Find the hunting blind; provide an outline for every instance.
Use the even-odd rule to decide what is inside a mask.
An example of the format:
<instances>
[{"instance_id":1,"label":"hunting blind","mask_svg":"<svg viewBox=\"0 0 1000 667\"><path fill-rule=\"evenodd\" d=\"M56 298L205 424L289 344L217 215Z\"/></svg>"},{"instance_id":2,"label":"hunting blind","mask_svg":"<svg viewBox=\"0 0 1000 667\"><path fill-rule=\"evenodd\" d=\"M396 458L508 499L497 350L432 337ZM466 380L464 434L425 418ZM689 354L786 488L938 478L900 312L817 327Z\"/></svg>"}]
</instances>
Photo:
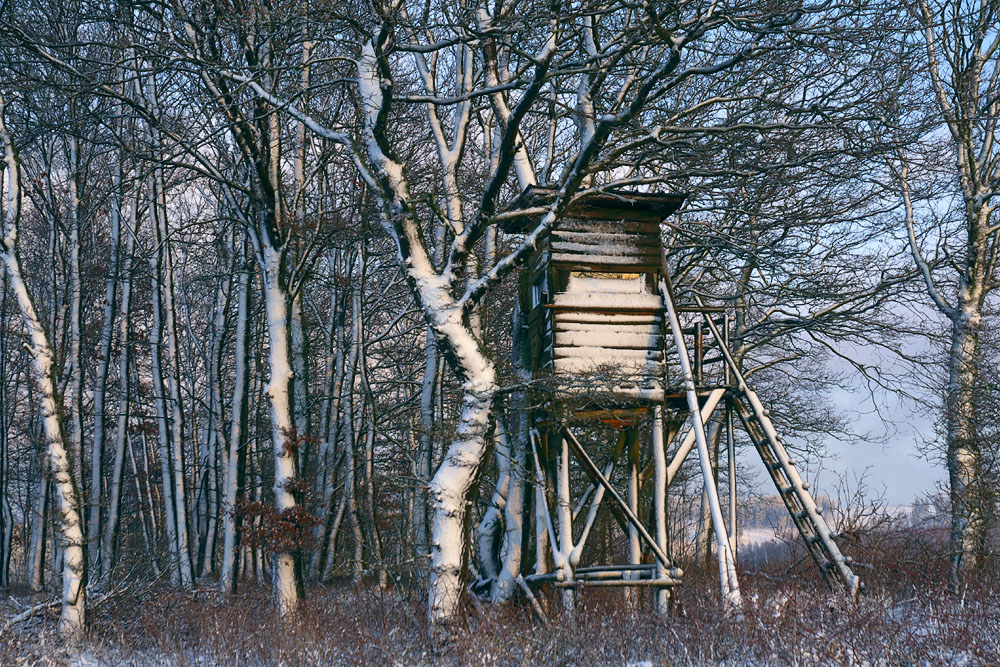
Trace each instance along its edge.
<instances>
[{"instance_id":1,"label":"hunting blind","mask_svg":"<svg viewBox=\"0 0 1000 667\"><path fill-rule=\"evenodd\" d=\"M667 490L688 454L697 448L705 496L710 505L724 599L734 605L740 598L736 569L737 545L734 424L738 419L760 457L823 579L855 595L860 583L841 551L757 394L750 389L729 347L732 300L720 297L707 304L700 294L673 285L659 225L682 206L685 196L613 190L579 196L539 242L520 271L514 336L517 360L533 381L520 408L529 427L525 482L534 485L534 504L533 541L536 568L522 577L527 590L550 584L561 590L564 604L571 609L581 588L609 586L651 588L656 609L666 609L670 588L680 583L683 573L670 558L666 510ZM603 506L625 533L629 562L588 564L587 541ZM714 420L716 437L724 437L728 458L728 511L724 517L715 470L710 462L708 424ZM533 186L522 193L514 210L539 210L552 201L554 190ZM507 234L529 233L539 222L538 215L508 216L502 227ZM599 442L610 428L610 443Z\"/></svg>"}]
</instances>

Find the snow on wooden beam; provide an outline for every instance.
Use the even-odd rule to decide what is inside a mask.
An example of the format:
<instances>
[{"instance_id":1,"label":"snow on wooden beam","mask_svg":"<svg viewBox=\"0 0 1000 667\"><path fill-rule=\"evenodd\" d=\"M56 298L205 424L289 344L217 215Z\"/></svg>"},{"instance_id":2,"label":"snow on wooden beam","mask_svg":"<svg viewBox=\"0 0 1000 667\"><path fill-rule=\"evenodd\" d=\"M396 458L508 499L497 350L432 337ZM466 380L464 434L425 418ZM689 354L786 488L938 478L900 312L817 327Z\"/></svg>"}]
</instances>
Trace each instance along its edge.
<instances>
[{"instance_id":1,"label":"snow on wooden beam","mask_svg":"<svg viewBox=\"0 0 1000 667\"><path fill-rule=\"evenodd\" d=\"M658 223L678 210L686 198L685 194L666 194L611 189L599 192L590 192L577 196L566 210L566 216L591 217L606 220L641 221ZM531 186L524 190L511 207L512 211L544 206L552 201L558 192L555 188ZM507 233L526 233L538 222L541 216L536 214L509 218L504 220L500 227Z\"/></svg>"}]
</instances>

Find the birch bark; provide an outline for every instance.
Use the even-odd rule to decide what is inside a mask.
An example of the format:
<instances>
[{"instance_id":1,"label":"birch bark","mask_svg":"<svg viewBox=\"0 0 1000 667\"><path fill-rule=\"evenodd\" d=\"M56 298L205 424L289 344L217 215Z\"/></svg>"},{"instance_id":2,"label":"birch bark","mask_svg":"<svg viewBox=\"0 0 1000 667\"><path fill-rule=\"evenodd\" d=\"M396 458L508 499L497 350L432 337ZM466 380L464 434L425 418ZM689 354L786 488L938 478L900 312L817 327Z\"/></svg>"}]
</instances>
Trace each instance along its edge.
<instances>
[{"instance_id":1,"label":"birch bark","mask_svg":"<svg viewBox=\"0 0 1000 667\"><path fill-rule=\"evenodd\" d=\"M6 271L0 273L0 589L10 586L10 561L12 553L14 518L9 496L9 486L10 468L8 434L9 419L8 414L8 344L7 340L8 304L6 285Z\"/></svg>"},{"instance_id":2,"label":"birch bark","mask_svg":"<svg viewBox=\"0 0 1000 667\"><path fill-rule=\"evenodd\" d=\"M986 298L998 287L997 270L1000 251L1000 225L994 221L995 199L1000 192L1000 154L995 135L1000 118L1000 34L988 27L996 23L997 9L993 2L966 7L960 3L921 0L912 10L921 24L926 51L925 65L935 102L931 115L947 129L948 147L954 158L954 172L961 196L961 224L952 232L941 230L941 235L957 242L949 251L957 258L949 262L955 272L946 279L955 286L950 300L942 290L939 269L924 259L916 230L917 214L910 187L910 158L900 151L898 176L904 207L911 255L929 296L939 311L950 321L950 333L944 406L946 458L949 476L951 507L951 585L956 593L963 573L984 563L987 522L985 505L990 494L981 487L982 461L975 420L975 400L978 383L979 335Z\"/></svg>"},{"instance_id":3,"label":"birch bark","mask_svg":"<svg viewBox=\"0 0 1000 667\"><path fill-rule=\"evenodd\" d=\"M110 256L105 291L103 320L101 333L100 350L93 386L93 411L94 417L91 458L90 515L88 524L89 550L93 569L98 577L107 569L100 546L102 529L102 508L104 497L103 459L105 444L105 401L116 312L116 305L119 276L119 256L121 221L121 174L119 169L114 169L110 218Z\"/></svg>"},{"instance_id":4,"label":"birch bark","mask_svg":"<svg viewBox=\"0 0 1000 667\"><path fill-rule=\"evenodd\" d=\"M69 431L68 446L74 465L73 475L79 493L84 493L83 472L83 374L81 354L82 337L81 328L82 285L80 271L80 208L79 185L81 159L78 139L72 135L69 139L68 160L70 172L69 177L68 224L70 240L69 259L69 299L70 303L69 322L69 345L64 372L68 380L66 387L65 406L69 413Z\"/></svg>"},{"instance_id":5,"label":"birch bark","mask_svg":"<svg viewBox=\"0 0 1000 667\"><path fill-rule=\"evenodd\" d=\"M128 236L126 253L127 265L122 274L121 299L119 329L119 341L120 349L118 362L119 386L115 441L115 449L111 481L108 494L108 508L106 525L101 544L99 577L111 571L114 564L114 548L119 529L122 488L122 477L124 470L130 408L130 365L131 329L130 325L132 282L132 264L135 258L135 234L137 230L138 193L130 209L130 227L132 231ZM145 520L140 516L143 529L145 529Z\"/></svg>"},{"instance_id":6,"label":"birch bark","mask_svg":"<svg viewBox=\"0 0 1000 667\"><path fill-rule=\"evenodd\" d=\"M223 551L220 575L220 584L224 592L235 593L237 586L239 567L241 517L238 511L238 505L244 494L249 405L249 391L250 385L248 348L249 328L248 324L251 276L244 245L243 265L239 277L235 342L235 365L236 373L232 397L229 448L224 486L223 517Z\"/></svg>"},{"instance_id":7,"label":"birch bark","mask_svg":"<svg viewBox=\"0 0 1000 667\"><path fill-rule=\"evenodd\" d=\"M261 249L263 262L264 301L269 342L268 362L269 366L269 380L266 392L269 398L271 411L275 507L285 520L296 522L295 514L298 509L295 486L298 480L298 460L293 409L293 386L294 376L290 335L290 305L285 272L283 252L272 245L266 245ZM286 615L295 611L303 594L303 589L300 546L282 543L273 556L273 593L280 614Z\"/></svg>"},{"instance_id":8,"label":"birch bark","mask_svg":"<svg viewBox=\"0 0 1000 667\"><path fill-rule=\"evenodd\" d=\"M60 399L56 382L53 351L22 273L17 248L17 238L21 199L20 184L20 169L13 143L4 120L4 100L0 96L0 140L3 144L6 188L3 237L0 243L0 256L6 267L10 286L17 300L28 336L28 349L32 361L33 375L40 397L40 407L46 443L47 458L55 493L63 558L62 577L63 583L60 631L67 638L79 638L86 624L87 572L85 541L80 512L78 488L60 418Z\"/></svg>"}]
</instances>

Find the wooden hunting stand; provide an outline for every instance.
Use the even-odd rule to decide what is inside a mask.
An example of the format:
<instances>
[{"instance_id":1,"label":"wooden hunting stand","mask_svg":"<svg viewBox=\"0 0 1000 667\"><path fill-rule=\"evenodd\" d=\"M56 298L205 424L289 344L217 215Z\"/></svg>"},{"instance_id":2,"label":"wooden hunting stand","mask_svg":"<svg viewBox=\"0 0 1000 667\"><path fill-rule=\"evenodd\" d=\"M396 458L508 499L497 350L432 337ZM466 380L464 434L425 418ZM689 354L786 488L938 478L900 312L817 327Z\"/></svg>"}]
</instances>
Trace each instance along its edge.
<instances>
[{"instance_id":1,"label":"wooden hunting stand","mask_svg":"<svg viewBox=\"0 0 1000 667\"><path fill-rule=\"evenodd\" d=\"M538 246L520 273L518 308L514 336L531 383L527 405L530 439L525 478L534 483L536 572L523 578L529 586L552 584L562 591L563 604L571 609L581 588L604 586L651 588L656 609L665 611L671 587L680 584L683 573L670 559L667 529L667 490L688 454L696 446L716 539L723 596L728 604L740 603L735 557L737 528L733 415L747 431L824 580L856 594L859 583L783 445L760 399L748 386L729 349L729 315L724 307L706 305L695 292L682 304L672 284L659 224L681 206L685 196L608 191L579 198ZM601 506L607 507L628 538L629 563L610 565L583 565L584 549ZM710 463L705 425L719 406L724 411L729 472L728 516L724 518L715 473ZM519 208L538 208L555 194L547 188L530 187L520 196ZM513 234L530 231L539 220L527 216L505 220L503 230ZM616 433L610 446L581 441L576 435L597 433L602 428ZM648 520L640 518L640 490L653 482ZM620 491L612 481L623 455L628 479ZM571 460L582 470L586 488L574 488ZM648 426L648 442L641 442L640 431ZM550 556L555 571L546 571Z\"/></svg>"}]
</instances>

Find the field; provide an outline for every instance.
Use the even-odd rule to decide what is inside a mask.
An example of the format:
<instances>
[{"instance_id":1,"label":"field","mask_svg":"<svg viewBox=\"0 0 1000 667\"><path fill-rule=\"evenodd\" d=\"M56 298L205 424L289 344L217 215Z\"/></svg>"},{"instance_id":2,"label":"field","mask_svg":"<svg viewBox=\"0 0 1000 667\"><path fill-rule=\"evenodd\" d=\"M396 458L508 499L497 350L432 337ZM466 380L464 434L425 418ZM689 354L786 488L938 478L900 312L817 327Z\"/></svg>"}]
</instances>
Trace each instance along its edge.
<instances>
[{"instance_id":1,"label":"field","mask_svg":"<svg viewBox=\"0 0 1000 667\"><path fill-rule=\"evenodd\" d=\"M541 623L523 600L502 607L469 601L464 627L457 629L450 645L434 647L427 638L424 604L417 589L341 583L310 587L303 610L293 622L284 625L274 619L267 587L254 587L228 598L207 585L184 593L155 585L121 592L96 607L84 646L61 646L50 618L44 616L0 633L0 654L5 664L156 665L287 665L338 664L404 665L641 664L811 665L815 664L972 665L993 663L1000 652L1000 588L993 577L977 577L955 598L943 586L947 569L937 540L911 529L870 535L856 545L874 556L864 569L868 590L856 603L826 589L794 548L745 551L742 574L744 603L741 614L727 616L720 612L714 573L690 571L669 616L655 617L643 599L636 608L625 605L620 592L587 591L574 618L561 614L555 600L542 600L549 608L547 625ZM6 601L5 615L29 604L26 598L14 596Z\"/></svg>"}]
</instances>

